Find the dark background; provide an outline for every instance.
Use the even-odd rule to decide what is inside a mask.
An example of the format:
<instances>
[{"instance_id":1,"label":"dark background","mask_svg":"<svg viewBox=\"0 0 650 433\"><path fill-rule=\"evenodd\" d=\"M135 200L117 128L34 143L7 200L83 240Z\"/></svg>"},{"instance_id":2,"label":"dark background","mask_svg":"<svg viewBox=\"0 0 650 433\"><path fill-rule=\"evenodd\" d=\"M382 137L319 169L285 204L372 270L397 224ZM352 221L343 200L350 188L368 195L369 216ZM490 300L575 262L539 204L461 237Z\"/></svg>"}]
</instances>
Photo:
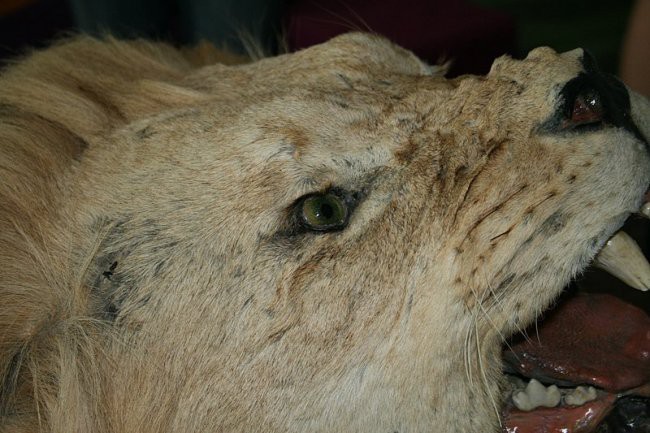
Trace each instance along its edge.
<instances>
[{"instance_id":1,"label":"dark background","mask_svg":"<svg viewBox=\"0 0 650 433\"><path fill-rule=\"evenodd\" d=\"M406 0L146 0L0 0L0 59L6 59L23 53L27 47L39 47L56 38L71 32L110 33L123 37L143 37L166 40L176 44L192 44L203 38L241 52L240 33L244 31L260 41L270 55L279 50L280 40L288 41L290 49L300 48L326 39L338 33L355 29L375 31L384 34L433 63L443 59L454 59L453 74L469 72L484 73L494 57L504 53L521 56L536 46L547 45L562 52L577 47L587 48L599 61L602 69L616 73L622 40L632 4L631 0L474 0L470 1Z\"/></svg>"}]
</instances>

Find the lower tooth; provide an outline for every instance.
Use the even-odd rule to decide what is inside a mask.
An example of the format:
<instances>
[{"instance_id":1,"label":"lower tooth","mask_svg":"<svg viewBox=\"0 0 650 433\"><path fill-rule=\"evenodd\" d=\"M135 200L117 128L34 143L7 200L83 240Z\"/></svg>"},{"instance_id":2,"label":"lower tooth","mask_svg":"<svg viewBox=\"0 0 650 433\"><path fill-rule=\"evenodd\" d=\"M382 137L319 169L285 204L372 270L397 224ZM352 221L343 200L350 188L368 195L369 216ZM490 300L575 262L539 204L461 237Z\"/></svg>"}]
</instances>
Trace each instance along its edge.
<instances>
[{"instance_id":1,"label":"lower tooth","mask_svg":"<svg viewBox=\"0 0 650 433\"><path fill-rule=\"evenodd\" d=\"M557 386L553 385L546 387L538 381L532 378L524 390L513 393L512 399L514 404L519 410L526 411L530 411L540 407L555 407L559 405L561 398L561 394Z\"/></svg>"},{"instance_id":2,"label":"lower tooth","mask_svg":"<svg viewBox=\"0 0 650 433\"><path fill-rule=\"evenodd\" d=\"M620 230L610 239L596 257L595 265L615 276L630 286L639 290L646 291L650 289L650 265L636 243L630 236Z\"/></svg>"},{"instance_id":3,"label":"lower tooth","mask_svg":"<svg viewBox=\"0 0 650 433\"><path fill-rule=\"evenodd\" d=\"M590 387L579 386L574 390L568 394L564 396L564 401L567 405L576 406L580 406L587 402L595 400L597 397L597 393L594 387Z\"/></svg>"}]
</instances>

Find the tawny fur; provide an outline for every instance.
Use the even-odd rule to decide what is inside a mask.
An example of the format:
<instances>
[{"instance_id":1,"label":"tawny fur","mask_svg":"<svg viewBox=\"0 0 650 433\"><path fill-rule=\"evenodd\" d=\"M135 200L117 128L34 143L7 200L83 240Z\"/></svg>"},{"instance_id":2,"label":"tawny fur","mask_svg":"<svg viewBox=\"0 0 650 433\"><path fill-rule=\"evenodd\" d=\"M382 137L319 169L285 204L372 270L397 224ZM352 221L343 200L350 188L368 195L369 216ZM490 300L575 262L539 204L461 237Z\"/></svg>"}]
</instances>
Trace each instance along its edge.
<instances>
[{"instance_id":1,"label":"tawny fur","mask_svg":"<svg viewBox=\"0 0 650 433\"><path fill-rule=\"evenodd\" d=\"M184 53L162 44L77 38L29 56L2 72L0 87L0 431L10 433L43 432L482 432L499 431L500 340L533 321L638 205L650 180L647 148L630 133L611 126L587 133L551 133L539 127L557 111L559 88L581 71L580 50L560 55L548 49L536 49L525 60L497 59L489 75L449 80L411 54L375 36L350 34L298 53L242 64L207 47ZM332 187L357 192L362 197L345 230L329 233L296 231L292 210L300 197ZM649 103L633 94L633 117L647 138L650 129Z\"/></svg>"}]
</instances>

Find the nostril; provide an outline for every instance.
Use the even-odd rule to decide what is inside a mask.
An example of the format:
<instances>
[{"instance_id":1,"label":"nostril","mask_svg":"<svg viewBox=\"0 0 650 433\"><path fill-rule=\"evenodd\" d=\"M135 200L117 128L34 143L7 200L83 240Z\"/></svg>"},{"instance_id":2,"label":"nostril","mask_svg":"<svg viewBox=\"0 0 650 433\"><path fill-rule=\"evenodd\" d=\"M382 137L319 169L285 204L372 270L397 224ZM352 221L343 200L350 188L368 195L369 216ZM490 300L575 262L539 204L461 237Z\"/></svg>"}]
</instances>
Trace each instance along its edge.
<instances>
[{"instance_id":1,"label":"nostril","mask_svg":"<svg viewBox=\"0 0 650 433\"><path fill-rule=\"evenodd\" d=\"M578 111L576 119L581 120L573 124L585 124L584 120L595 120L599 113L603 121L609 125L626 129L643 142L646 142L639 130L632 120L631 115L630 95L625 85L616 77L601 71L594 56L587 50L583 50L582 56L580 60L585 71L567 84L562 92L566 102L573 103L575 97L589 88L593 89L600 97L600 106L604 107L604 111L598 110L592 110L590 106L586 105L587 110ZM571 114L572 106L566 107Z\"/></svg>"},{"instance_id":2,"label":"nostril","mask_svg":"<svg viewBox=\"0 0 650 433\"><path fill-rule=\"evenodd\" d=\"M595 60L588 52L584 50L582 60L586 70L567 82L559 92L558 109L552 117L540 125L541 130L552 132L571 130L576 131L591 131L603 127L613 127L622 128L626 130L647 146L647 142L632 119L631 110L630 95L624 84L615 77L604 73L597 69Z\"/></svg>"},{"instance_id":3,"label":"nostril","mask_svg":"<svg viewBox=\"0 0 650 433\"><path fill-rule=\"evenodd\" d=\"M569 110L562 125L565 128L574 128L582 126L595 125L601 124L605 117L606 113L600 94L594 88L586 88L579 92L575 97L572 106L569 102L566 106Z\"/></svg>"}]
</instances>

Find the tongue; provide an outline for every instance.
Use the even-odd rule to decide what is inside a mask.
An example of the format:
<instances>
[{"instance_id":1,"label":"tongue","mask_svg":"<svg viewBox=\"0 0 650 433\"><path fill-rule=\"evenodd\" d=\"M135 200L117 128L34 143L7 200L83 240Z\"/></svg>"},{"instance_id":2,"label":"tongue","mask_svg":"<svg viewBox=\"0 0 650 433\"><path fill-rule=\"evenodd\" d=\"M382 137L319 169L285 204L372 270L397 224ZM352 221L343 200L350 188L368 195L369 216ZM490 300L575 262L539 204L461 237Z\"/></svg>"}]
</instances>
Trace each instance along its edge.
<instances>
[{"instance_id":1,"label":"tongue","mask_svg":"<svg viewBox=\"0 0 650 433\"><path fill-rule=\"evenodd\" d=\"M539 408L532 411L524 411L514 407L516 400L521 408L522 395L518 394L504 408L504 431L510 433L591 433L602 428L597 426L611 410L619 397L626 395L637 395L646 397L645 409L650 408L650 359L650 317L642 310L611 295L603 294L579 294L563 301L524 336L515 338L503 353L505 369L529 378L562 386L591 385L601 389L597 394L597 398L580 406L571 406L567 395L564 404L553 408ZM650 265L635 242L623 232L619 232L609 240L595 260L595 265L604 269L634 288L644 291L650 290ZM650 189L638 214L650 218ZM537 382L536 387L547 393L556 386L547 388ZM531 379L529 398L538 398L539 394L533 392Z\"/></svg>"},{"instance_id":2,"label":"tongue","mask_svg":"<svg viewBox=\"0 0 650 433\"><path fill-rule=\"evenodd\" d=\"M642 310L611 295L594 295L580 294L565 300L545 317L539 329L536 327L527 334L532 337L516 339L504 353L504 360L506 367L526 377L562 385L592 385L606 391L618 393L635 389L650 396L650 317ZM630 286L643 291L650 289L650 265L633 239L620 230L606 244L596 258L595 264L623 280ZM639 212L645 216L645 207L650 208L650 202L646 202Z\"/></svg>"},{"instance_id":3,"label":"tongue","mask_svg":"<svg viewBox=\"0 0 650 433\"><path fill-rule=\"evenodd\" d=\"M613 408L618 396L625 394L634 394L650 397L650 317L642 310L611 295L580 294L564 301L541 321L538 327L529 330L527 339L520 337L503 353L506 368L527 377L561 385L574 385L589 384L607 391L598 393L598 398L580 406L562 406L554 408L542 408L527 412L516 409L510 403L504 410L505 425L504 432L511 433L593 433Z\"/></svg>"},{"instance_id":4,"label":"tongue","mask_svg":"<svg viewBox=\"0 0 650 433\"><path fill-rule=\"evenodd\" d=\"M644 311L613 296L604 294L594 295L579 294L565 301L542 321L538 333L534 328L527 339L521 338L504 351L504 360L511 369L527 377L563 385L589 384L610 392L619 392L650 387L650 318Z\"/></svg>"}]
</instances>

